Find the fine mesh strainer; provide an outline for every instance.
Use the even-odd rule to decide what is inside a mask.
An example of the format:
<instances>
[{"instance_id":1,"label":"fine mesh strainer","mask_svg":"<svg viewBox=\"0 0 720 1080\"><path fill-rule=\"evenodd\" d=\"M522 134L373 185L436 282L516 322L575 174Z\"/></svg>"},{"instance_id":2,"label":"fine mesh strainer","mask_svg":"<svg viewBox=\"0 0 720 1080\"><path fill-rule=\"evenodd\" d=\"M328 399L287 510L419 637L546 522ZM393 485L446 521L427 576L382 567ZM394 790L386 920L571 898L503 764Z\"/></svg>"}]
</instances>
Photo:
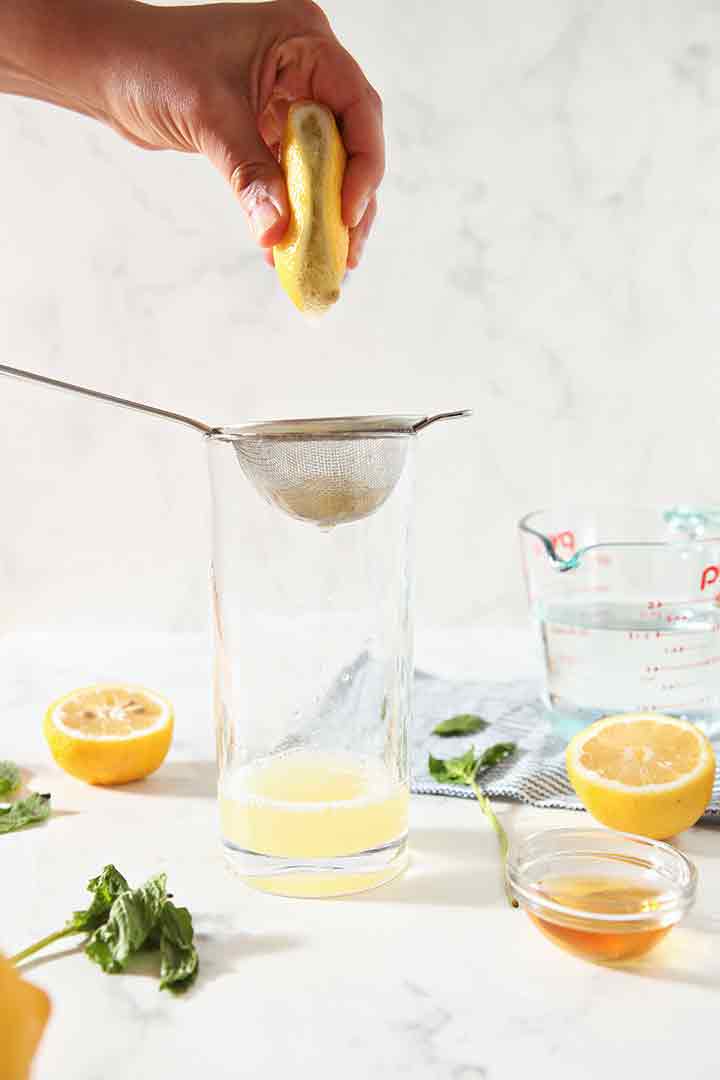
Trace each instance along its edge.
<instances>
[{"instance_id":1,"label":"fine mesh strainer","mask_svg":"<svg viewBox=\"0 0 720 1080\"><path fill-rule=\"evenodd\" d=\"M233 442L238 461L246 475L265 499L294 517L326 527L358 520L376 511L391 494L403 470L407 452L407 439L435 421L466 415L463 411L423 417L397 416L372 416L280 421L217 430L213 437L226 437Z\"/></svg>"},{"instance_id":2,"label":"fine mesh strainer","mask_svg":"<svg viewBox=\"0 0 720 1080\"><path fill-rule=\"evenodd\" d=\"M425 417L410 416L352 417L278 421L235 427L213 427L183 415L0 364L0 373L51 387L68 391L186 425L209 437L231 442L244 474L267 501L293 517L325 527L359 520L375 512L391 494L402 473L407 451L407 439L438 420L468 416L468 411L447 412Z\"/></svg>"}]
</instances>

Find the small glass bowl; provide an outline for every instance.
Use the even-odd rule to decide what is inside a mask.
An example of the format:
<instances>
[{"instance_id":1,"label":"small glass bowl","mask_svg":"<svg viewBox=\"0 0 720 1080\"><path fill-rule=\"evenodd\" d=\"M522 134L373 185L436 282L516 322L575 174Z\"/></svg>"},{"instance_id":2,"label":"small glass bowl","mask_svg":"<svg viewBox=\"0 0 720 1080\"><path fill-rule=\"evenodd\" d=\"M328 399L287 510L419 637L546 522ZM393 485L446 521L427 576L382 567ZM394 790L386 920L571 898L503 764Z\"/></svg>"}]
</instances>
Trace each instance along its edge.
<instances>
[{"instance_id":1,"label":"small glass bowl","mask_svg":"<svg viewBox=\"0 0 720 1080\"><path fill-rule=\"evenodd\" d=\"M533 834L512 847L508 860L508 881L513 895L539 929L555 944L586 959L604 962L631 960L648 952L683 918L695 901L698 871L685 856L666 843L634 835L601 829L559 828Z\"/></svg>"}]
</instances>

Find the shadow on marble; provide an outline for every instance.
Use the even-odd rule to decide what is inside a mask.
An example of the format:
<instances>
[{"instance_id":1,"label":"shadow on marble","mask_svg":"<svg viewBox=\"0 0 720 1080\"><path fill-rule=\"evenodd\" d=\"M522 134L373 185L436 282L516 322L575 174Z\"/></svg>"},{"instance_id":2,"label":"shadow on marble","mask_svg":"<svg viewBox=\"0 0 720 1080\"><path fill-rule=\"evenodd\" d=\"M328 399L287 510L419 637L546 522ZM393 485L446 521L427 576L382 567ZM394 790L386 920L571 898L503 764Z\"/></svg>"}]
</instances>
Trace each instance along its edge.
<instances>
[{"instance_id":1,"label":"shadow on marble","mask_svg":"<svg viewBox=\"0 0 720 1080\"><path fill-rule=\"evenodd\" d=\"M720 992L720 956L713 936L705 934L704 916L699 911L697 923L690 915L649 955L623 966L623 972L638 978ZM719 929L716 922L715 933Z\"/></svg>"},{"instance_id":2,"label":"shadow on marble","mask_svg":"<svg viewBox=\"0 0 720 1080\"><path fill-rule=\"evenodd\" d=\"M217 795L217 773L215 761L200 760L192 762L168 761L154 774L141 781L122 785L118 790L124 794L150 796L164 796L184 798L206 798L215 799Z\"/></svg>"},{"instance_id":3,"label":"shadow on marble","mask_svg":"<svg viewBox=\"0 0 720 1080\"><path fill-rule=\"evenodd\" d=\"M238 935L220 938L206 933L196 933L195 939L200 959L200 970L196 987L241 969L246 962L256 956L265 956L298 948L302 943L301 938L278 934ZM132 956L122 976L147 978L157 981L159 977L160 957L157 951L142 951ZM74 945L33 957L18 967L19 972L25 975L50 963L82 954L87 939L82 938Z\"/></svg>"},{"instance_id":4,"label":"shadow on marble","mask_svg":"<svg viewBox=\"0 0 720 1080\"><path fill-rule=\"evenodd\" d=\"M402 903L443 907L465 907L474 908L502 903L500 858L495 849L494 839L467 829L434 829L414 828L410 836L410 866L404 875L375 890L342 898L342 902L381 903ZM439 855L445 864L439 869L434 866ZM484 850L486 844L492 845L489 849Z\"/></svg>"},{"instance_id":5,"label":"shadow on marble","mask_svg":"<svg viewBox=\"0 0 720 1080\"><path fill-rule=\"evenodd\" d=\"M263 957L299 948L303 943L300 937L281 934L257 934L249 935L240 933L219 935L197 932L195 938L200 960L200 969L198 984L241 971L244 965L254 957Z\"/></svg>"},{"instance_id":6,"label":"shadow on marble","mask_svg":"<svg viewBox=\"0 0 720 1080\"><path fill-rule=\"evenodd\" d=\"M477 867L478 859L496 852L497 844L494 834L487 828L480 811L476 809L478 815L477 828L433 828L415 827L411 828L409 837L411 851L420 855L438 856L459 861L465 865L474 860Z\"/></svg>"},{"instance_id":7,"label":"shadow on marble","mask_svg":"<svg viewBox=\"0 0 720 1080\"><path fill-rule=\"evenodd\" d=\"M701 902L697 910L692 910L684 920L682 925L687 928L705 933L716 934L720 933L720 914L713 914L707 911L703 911Z\"/></svg>"},{"instance_id":8,"label":"shadow on marble","mask_svg":"<svg viewBox=\"0 0 720 1080\"><path fill-rule=\"evenodd\" d=\"M20 974L24 976L48 963L61 960L61 959L80 954L83 950L85 942L85 938L83 938L74 945L69 946L62 949L43 953L27 960L18 965L18 970Z\"/></svg>"},{"instance_id":9,"label":"shadow on marble","mask_svg":"<svg viewBox=\"0 0 720 1080\"><path fill-rule=\"evenodd\" d=\"M683 833L677 839L673 838L670 842L692 860L703 857L714 858L718 848L718 825L714 823L702 822ZM702 883L701 881L697 899L701 899Z\"/></svg>"},{"instance_id":10,"label":"shadow on marble","mask_svg":"<svg viewBox=\"0 0 720 1080\"><path fill-rule=\"evenodd\" d=\"M656 963L653 967L649 961L647 966L627 966L622 969L624 973L634 976L661 982L683 984L692 987L720 992L720 979L718 973L710 973L678 968L660 966Z\"/></svg>"}]
</instances>

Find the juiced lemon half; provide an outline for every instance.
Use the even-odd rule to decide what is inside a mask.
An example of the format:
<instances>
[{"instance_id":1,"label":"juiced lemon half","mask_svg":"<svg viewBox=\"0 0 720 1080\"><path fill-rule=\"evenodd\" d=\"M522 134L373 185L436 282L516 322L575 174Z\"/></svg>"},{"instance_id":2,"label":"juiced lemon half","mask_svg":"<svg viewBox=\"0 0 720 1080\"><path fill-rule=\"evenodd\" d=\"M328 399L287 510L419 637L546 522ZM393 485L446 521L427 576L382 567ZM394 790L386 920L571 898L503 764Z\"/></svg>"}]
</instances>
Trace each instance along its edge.
<instances>
[{"instance_id":1,"label":"juiced lemon half","mask_svg":"<svg viewBox=\"0 0 720 1080\"><path fill-rule=\"evenodd\" d=\"M701 817L711 798L716 765L712 746L702 732L689 721L653 713L638 713L612 716L592 724L573 738L566 750L567 771L573 787L586 809L601 823L614 829L660 839L668 838L690 827Z\"/></svg>"},{"instance_id":2,"label":"juiced lemon half","mask_svg":"<svg viewBox=\"0 0 720 1080\"><path fill-rule=\"evenodd\" d=\"M151 691L135 686L102 684L75 690L52 704L45 715L44 733L55 760L66 772L91 784L109 785L120 784L143 778L153 772L162 764L172 740L174 717L170 703Z\"/></svg>"},{"instance_id":3,"label":"juiced lemon half","mask_svg":"<svg viewBox=\"0 0 720 1080\"><path fill-rule=\"evenodd\" d=\"M290 207L290 223L283 240L274 247L274 260L278 276L285 291L299 310L312 315L323 313L339 299L341 284L346 271L349 233L342 219L341 194L346 158L345 150L332 113L328 108L313 102L300 102L290 106L281 153L281 164L286 178Z\"/></svg>"}]
</instances>

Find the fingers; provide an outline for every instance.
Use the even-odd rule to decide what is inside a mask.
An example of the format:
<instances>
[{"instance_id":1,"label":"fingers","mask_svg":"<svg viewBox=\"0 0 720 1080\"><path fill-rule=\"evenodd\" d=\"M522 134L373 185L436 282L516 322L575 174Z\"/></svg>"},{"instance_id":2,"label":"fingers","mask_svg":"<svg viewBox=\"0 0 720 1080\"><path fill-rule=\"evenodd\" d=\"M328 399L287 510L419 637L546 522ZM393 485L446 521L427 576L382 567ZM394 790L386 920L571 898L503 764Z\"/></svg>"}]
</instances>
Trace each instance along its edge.
<instances>
[{"instance_id":1,"label":"fingers","mask_svg":"<svg viewBox=\"0 0 720 1080\"><path fill-rule=\"evenodd\" d=\"M261 136L254 116L247 100L233 100L230 107L218 111L213 122L204 122L203 151L229 182L245 213L255 239L261 247L268 248L281 240L287 228L289 212L285 181L279 166Z\"/></svg>"},{"instance_id":2,"label":"fingers","mask_svg":"<svg viewBox=\"0 0 720 1080\"><path fill-rule=\"evenodd\" d=\"M340 116L341 132L348 156L343 187L343 219L352 228L358 227L364 217L384 174L385 162L385 152L381 104L378 95L368 87L368 92L347 107Z\"/></svg>"},{"instance_id":3,"label":"fingers","mask_svg":"<svg viewBox=\"0 0 720 1080\"><path fill-rule=\"evenodd\" d=\"M367 237L377 214L377 198L373 195L360 222L350 233L350 240L347 265L349 269L355 269L360 261Z\"/></svg>"},{"instance_id":4,"label":"fingers","mask_svg":"<svg viewBox=\"0 0 720 1080\"><path fill-rule=\"evenodd\" d=\"M349 53L335 41L321 52L314 65L311 88L313 98L327 105L335 114L348 157L343 187L343 218L348 227L355 228L360 223L383 177L385 166L385 148L381 99L365 77L359 66Z\"/></svg>"}]
</instances>

